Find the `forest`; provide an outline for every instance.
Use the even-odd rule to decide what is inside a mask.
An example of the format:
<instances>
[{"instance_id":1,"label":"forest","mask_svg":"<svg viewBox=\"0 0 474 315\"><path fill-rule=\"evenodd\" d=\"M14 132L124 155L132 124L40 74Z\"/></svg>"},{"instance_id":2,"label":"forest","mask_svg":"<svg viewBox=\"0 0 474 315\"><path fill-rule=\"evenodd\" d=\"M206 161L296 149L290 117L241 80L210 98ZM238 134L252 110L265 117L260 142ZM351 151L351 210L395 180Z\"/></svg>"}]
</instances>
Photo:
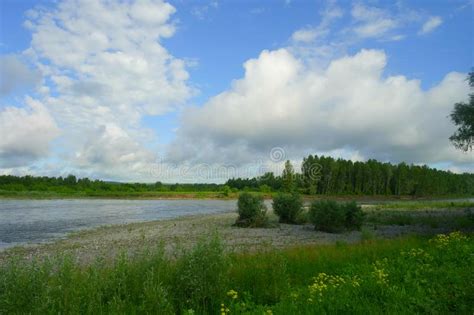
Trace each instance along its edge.
<instances>
[{"instance_id":1,"label":"forest","mask_svg":"<svg viewBox=\"0 0 474 315\"><path fill-rule=\"evenodd\" d=\"M110 182L85 178L77 178L73 174L65 177L44 177L4 175L0 176L0 192L38 192L52 192L62 194L69 194L82 193L93 195L115 193L119 194L128 193L193 192L223 192L225 197L231 192L245 190L266 193L282 191L295 190L308 195L373 195L396 196L455 196L474 195L474 174L458 174L417 165L382 163L372 159L365 162L355 162L323 156L311 155L303 159L300 173L294 171L288 160L283 175L276 175L271 172L266 173L261 176L252 178L231 178L225 184L207 183L130 183Z\"/></svg>"},{"instance_id":2,"label":"forest","mask_svg":"<svg viewBox=\"0 0 474 315\"><path fill-rule=\"evenodd\" d=\"M237 178L229 179L225 184L232 188L258 190L265 192L270 191L289 190L287 182L293 182L294 188L304 193L312 195L400 195L421 196L462 195L474 195L474 174L456 174L451 172L434 169L427 166L409 165L405 163L394 164L381 162L371 159L365 162L352 162L351 160L337 159L324 156L310 155L303 159L301 173L296 173L287 167L281 176L276 176L272 173L267 173L262 176L247 179Z\"/></svg>"},{"instance_id":3,"label":"forest","mask_svg":"<svg viewBox=\"0 0 474 315\"><path fill-rule=\"evenodd\" d=\"M222 189L222 185L212 183L208 184L203 183L197 184L180 183L166 184L160 182L152 183L130 183L110 182L99 180L92 180L88 178L77 178L73 175L69 175L65 177L36 177L28 175L23 177L8 175L2 175L0 178L0 191L10 191L23 192L32 191L45 192L68 193L80 192L101 193L105 193L109 192L114 193L152 192L200 192L219 191Z\"/></svg>"}]
</instances>

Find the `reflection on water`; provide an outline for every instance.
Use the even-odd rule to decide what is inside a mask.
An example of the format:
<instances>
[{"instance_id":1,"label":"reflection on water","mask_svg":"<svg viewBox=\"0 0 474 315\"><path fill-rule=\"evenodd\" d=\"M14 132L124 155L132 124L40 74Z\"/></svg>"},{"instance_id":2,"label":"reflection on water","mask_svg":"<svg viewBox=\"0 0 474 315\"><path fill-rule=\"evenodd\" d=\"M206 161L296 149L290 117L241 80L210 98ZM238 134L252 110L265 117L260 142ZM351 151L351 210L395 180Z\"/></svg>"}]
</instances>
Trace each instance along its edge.
<instances>
[{"instance_id":1,"label":"reflection on water","mask_svg":"<svg viewBox=\"0 0 474 315\"><path fill-rule=\"evenodd\" d=\"M203 214L233 211L236 207L236 200L90 200L78 199L76 200L0 200L0 249L20 244L45 242L65 236L69 232L104 225L129 223L133 222L157 220L195 214Z\"/></svg>"}]
</instances>

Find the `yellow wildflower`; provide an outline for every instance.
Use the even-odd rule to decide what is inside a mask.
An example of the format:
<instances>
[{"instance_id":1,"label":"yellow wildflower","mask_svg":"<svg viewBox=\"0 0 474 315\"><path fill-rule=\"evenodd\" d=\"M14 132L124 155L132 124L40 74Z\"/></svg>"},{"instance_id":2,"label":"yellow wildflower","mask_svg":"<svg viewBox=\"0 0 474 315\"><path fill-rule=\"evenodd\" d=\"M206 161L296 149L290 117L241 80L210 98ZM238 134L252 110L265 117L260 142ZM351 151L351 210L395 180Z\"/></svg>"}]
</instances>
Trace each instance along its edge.
<instances>
[{"instance_id":1,"label":"yellow wildflower","mask_svg":"<svg viewBox=\"0 0 474 315\"><path fill-rule=\"evenodd\" d=\"M230 290L227 292L227 296L231 297L233 299L237 299L238 297L238 292L237 292L234 290Z\"/></svg>"}]
</instances>

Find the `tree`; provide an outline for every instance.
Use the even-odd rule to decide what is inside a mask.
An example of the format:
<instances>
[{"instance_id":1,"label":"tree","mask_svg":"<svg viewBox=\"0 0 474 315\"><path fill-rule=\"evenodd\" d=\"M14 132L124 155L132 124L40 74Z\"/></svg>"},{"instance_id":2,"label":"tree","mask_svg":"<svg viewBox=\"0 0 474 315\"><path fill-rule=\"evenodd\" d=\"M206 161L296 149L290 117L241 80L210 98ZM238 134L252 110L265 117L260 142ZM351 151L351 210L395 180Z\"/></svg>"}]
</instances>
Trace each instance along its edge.
<instances>
[{"instance_id":1,"label":"tree","mask_svg":"<svg viewBox=\"0 0 474 315\"><path fill-rule=\"evenodd\" d=\"M285 191L289 192L293 191L294 187L294 180L295 174L294 169L290 161L288 159L285 163L285 167L282 174L283 182L283 187Z\"/></svg>"},{"instance_id":2,"label":"tree","mask_svg":"<svg viewBox=\"0 0 474 315\"><path fill-rule=\"evenodd\" d=\"M450 115L451 120L458 128L456 132L449 138L456 148L466 152L473 149L474 143L474 93L469 94L469 103L456 103L453 110ZM474 68L468 75L467 79L471 88L474 88Z\"/></svg>"}]
</instances>

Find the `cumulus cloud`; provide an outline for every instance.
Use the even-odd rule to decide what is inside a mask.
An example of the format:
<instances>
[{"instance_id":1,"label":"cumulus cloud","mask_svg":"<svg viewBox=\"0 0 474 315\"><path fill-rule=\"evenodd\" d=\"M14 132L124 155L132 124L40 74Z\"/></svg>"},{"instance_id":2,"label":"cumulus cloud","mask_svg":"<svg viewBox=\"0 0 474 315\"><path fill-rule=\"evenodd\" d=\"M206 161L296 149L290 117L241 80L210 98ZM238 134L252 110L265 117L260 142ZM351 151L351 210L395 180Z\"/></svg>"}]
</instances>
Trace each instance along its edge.
<instances>
[{"instance_id":1,"label":"cumulus cloud","mask_svg":"<svg viewBox=\"0 0 474 315\"><path fill-rule=\"evenodd\" d=\"M385 77L383 73L387 62L387 55L381 50L362 50L356 54L335 59L323 70L313 69L302 60L297 58L286 48L272 51L263 51L258 58L249 60L244 64L245 74L243 78L234 82L232 88L212 98L203 107L195 107L184 113L175 143L170 148L168 157L171 161L220 162L226 161L238 165L252 162L255 156L268 157L271 147L283 147L298 156L308 152L332 152L339 151L382 160L429 163L443 161L455 161L461 163L473 163L473 158L458 152L451 147L448 138L454 129L447 118L453 103L466 99L469 90L463 73L449 73L439 84L428 90L422 90L419 81L401 75Z\"/></svg>"},{"instance_id":2,"label":"cumulus cloud","mask_svg":"<svg viewBox=\"0 0 474 315\"><path fill-rule=\"evenodd\" d=\"M82 148L77 153L75 157L75 163L78 167L89 171L92 164L101 175L109 178L113 177L126 178L141 178L150 176L151 172L150 167L156 162L156 158L154 154L148 150L144 150L140 143L132 137L132 136L119 126L112 123L108 123L97 128L89 131L87 139Z\"/></svg>"},{"instance_id":3,"label":"cumulus cloud","mask_svg":"<svg viewBox=\"0 0 474 315\"><path fill-rule=\"evenodd\" d=\"M26 107L22 108L8 106L0 111L0 168L6 168L24 166L48 155L50 143L53 139L59 135L58 127L46 108L42 103L29 97L25 99Z\"/></svg>"},{"instance_id":4,"label":"cumulus cloud","mask_svg":"<svg viewBox=\"0 0 474 315\"><path fill-rule=\"evenodd\" d=\"M438 16L432 16L424 23L418 33L418 34L423 35L430 33L440 26L443 22L442 18Z\"/></svg>"},{"instance_id":5,"label":"cumulus cloud","mask_svg":"<svg viewBox=\"0 0 474 315\"><path fill-rule=\"evenodd\" d=\"M0 57L0 96L4 96L17 91L23 91L33 87L39 83L41 79L41 74L36 70L31 69L23 62L19 56L15 55L4 55Z\"/></svg>"},{"instance_id":6,"label":"cumulus cloud","mask_svg":"<svg viewBox=\"0 0 474 315\"><path fill-rule=\"evenodd\" d=\"M28 12L25 24L32 32L31 47L25 52L41 70L48 84L41 88L44 94L43 102L63 130L61 142L65 149L65 159L70 162L70 167L88 168L93 171L101 172L107 164L107 174L130 172L130 176L135 176L138 167L145 169L155 153L153 144L156 140L149 130L142 127L141 120L145 115L159 115L179 109L194 94L194 90L187 82L189 76L186 62L171 55L161 43L162 39L173 36L175 29L172 16L176 10L173 6L160 0L126 1L90 1L68 0L58 3L56 7L46 9L38 8Z\"/></svg>"}]
</instances>

